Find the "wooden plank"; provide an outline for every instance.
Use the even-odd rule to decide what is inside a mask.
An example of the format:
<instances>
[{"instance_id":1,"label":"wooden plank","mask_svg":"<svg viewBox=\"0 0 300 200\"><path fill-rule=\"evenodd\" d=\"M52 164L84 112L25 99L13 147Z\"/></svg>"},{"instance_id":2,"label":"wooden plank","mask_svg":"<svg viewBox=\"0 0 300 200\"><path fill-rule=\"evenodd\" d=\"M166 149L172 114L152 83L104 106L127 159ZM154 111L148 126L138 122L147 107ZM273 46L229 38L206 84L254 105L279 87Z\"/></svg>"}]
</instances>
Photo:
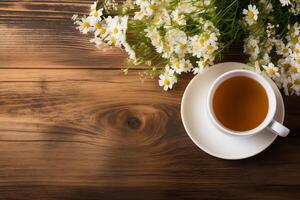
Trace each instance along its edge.
<instances>
[{"instance_id":1,"label":"wooden plank","mask_svg":"<svg viewBox=\"0 0 300 200\"><path fill-rule=\"evenodd\" d=\"M227 161L214 158L199 150L186 135L180 119L180 99L190 77L185 77L172 92L163 92L154 80L146 80L142 85L138 79L138 71L134 71L127 76L122 76L120 71L115 70L51 69L0 69L0 197L7 199L97 199L155 199L175 198L196 199L201 196L206 199L240 199L241 196L247 199L298 199L300 195L300 177L299 168L300 164L299 149L300 142L299 107L297 97L285 98L287 114L286 123L292 130L291 135L284 139L280 138L264 152L250 159L237 161Z\"/></svg>"},{"instance_id":2,"label":"wooden plank","mask_svg":"<svg viewBox=\"0 0 300 200\"><path fill-rule=\"evenodd\" d=\"M115 68L119 69L125 67L127 55L123 52L115 48L110 48L99 50L89 42L90 37L84 35L80 35L71 21L71 16L75 13L84 13L88 12L89 6L93 1L64 1L60 0L46 1L15 1L1 0L0 5L0 68L93 68ZM240 61L244 59L240 54L240 49L232 49L225 54L225 61L229 60Z\"/></svg>"},{"instance_id":3,"label":"wooden plank","mask_svg":"<svg viewBox=\"0 0 300 200\"><path fill-rule=\"evenodd\" d=\"M89 5L94 1L38 1L34 2L28 1L0 1L0 67L3 68L108 68L124 68L126 55L117 49L109 49L99 50L93 46L89 41L90 37L79 34L71 20L71 16L76 13L83 13L87 12Z\"/></svg>"}]
</instances>

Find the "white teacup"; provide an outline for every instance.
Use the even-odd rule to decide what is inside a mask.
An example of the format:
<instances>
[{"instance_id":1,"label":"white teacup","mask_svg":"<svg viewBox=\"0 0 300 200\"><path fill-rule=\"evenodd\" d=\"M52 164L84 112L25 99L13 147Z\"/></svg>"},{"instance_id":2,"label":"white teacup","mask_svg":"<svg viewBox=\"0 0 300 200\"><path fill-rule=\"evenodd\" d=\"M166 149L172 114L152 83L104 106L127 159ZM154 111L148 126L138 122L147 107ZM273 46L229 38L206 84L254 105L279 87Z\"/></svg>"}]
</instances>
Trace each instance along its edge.
<instances>
[{"instance_id":1,"label":"white teacup","mask_svg":"<svg viewBox=\"0 0 300 200\"><path fill-rule=\"evenodd\" d=\"M242 70L233 70L225 73L218 77L213 83L209 90L207 101L208 114L213 124L224 133L231 135L238 136L247 136L257 134L263 130L267 128L279 136L285 137L289 134L289 129L284 126L280 123L274 120L274 116L276 112L276 104L277 106L276 96L270 84L263 76L249 70L245 70L241 69ZM267 95L269 105L268 112L264 120L255 128L250 130L244 131L235 131L227 128L219 122L214 113L212 102L216 90L220 85L224 81L228 79L237 76L244 76L256 80L264 89Z\"/></svg>"}]
</instances>

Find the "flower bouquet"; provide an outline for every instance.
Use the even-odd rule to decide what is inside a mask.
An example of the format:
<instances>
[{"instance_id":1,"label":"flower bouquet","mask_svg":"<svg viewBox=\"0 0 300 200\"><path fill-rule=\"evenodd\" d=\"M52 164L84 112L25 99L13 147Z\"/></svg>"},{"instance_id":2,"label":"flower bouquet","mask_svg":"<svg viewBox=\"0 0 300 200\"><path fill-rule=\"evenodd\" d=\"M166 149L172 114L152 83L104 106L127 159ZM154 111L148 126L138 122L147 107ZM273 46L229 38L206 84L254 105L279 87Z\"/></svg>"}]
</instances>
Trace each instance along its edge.
<instances>
[{"instance_id":1,"label":"flower bouquet","mask_svg":"<svg viewBox=\"0 0 300 200\"><path fill-rule=\"evenodd\" d=\"M271 77L279 87L284 89L286 95L293 94L300 95L300 26L299 22L300 4L299 0L260 0L256 1L234 0L135 0L128 0L118 3L113 0L100 0L91 5L89 14L85 16L74 15L72 18L79 31L84 34L91 34L93 39L89 40L99 48L106 46L119 47L128 53L128 65L123 71L126 75L130 67L136 65L148 66L141 77L159 78L159 84L165 90L171 89L178 80L181 74L191 72L195 74L200 73L206 68L213 65L214 61L222 56L223 50L244 42L244 53L249 55L249 68L259 73L264 73Z\"/></svg>"}]
</instances>

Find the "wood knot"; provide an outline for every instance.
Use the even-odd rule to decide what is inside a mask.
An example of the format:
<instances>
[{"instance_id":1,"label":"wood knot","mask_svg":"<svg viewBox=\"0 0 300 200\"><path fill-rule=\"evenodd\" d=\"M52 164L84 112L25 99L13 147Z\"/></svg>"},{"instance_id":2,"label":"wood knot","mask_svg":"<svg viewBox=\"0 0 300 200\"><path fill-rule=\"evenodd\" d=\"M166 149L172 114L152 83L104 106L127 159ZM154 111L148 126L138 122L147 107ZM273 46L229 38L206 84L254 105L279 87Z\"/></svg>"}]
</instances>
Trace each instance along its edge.
<instances>
[{"instance_id":1,"label":"wood knot","mask_svg":"<svg viewBox=\"0 0 300 200\"><path fill-rule=\"evenodd\" d=\"M127 121L128 126L133 129L139 129L141 125L141 123L139 119L135 117L129 117Z\"/></svg>"}]
</instances>

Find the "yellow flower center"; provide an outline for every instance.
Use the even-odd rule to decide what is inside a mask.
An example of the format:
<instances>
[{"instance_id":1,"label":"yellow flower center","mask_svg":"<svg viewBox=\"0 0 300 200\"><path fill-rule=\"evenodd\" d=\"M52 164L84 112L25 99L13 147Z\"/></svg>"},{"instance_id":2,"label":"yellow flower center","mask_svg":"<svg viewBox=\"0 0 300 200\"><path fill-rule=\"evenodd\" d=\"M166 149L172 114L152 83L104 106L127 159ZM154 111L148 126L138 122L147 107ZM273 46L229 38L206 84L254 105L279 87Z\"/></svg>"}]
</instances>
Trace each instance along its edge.
<instances>
[{"instance_id":1,"label":"yellow flower center","mask_svg":"<svg viewBox=\"0 0 300 200\"><path fill-rule=\"evenodd\" d=\"M166 52L170 52L171 51L171 47L168 45L167 44L164 48Z\"/></svg>"},{"instance_id":2,"label":"yellow flower center","mask_svg":"<svg viewBox=\"0 0 300 200\"><path fill-rule=\"evenodd\" d=\"M177 61L175 65L175 66L178 70L180 67L180 63Z\"/></svg>"},{"instance_id":3,"label":"yellow flower center","mask_svg":"<svg viewBox=\"0 0 300 200\"><path fill-rule=\"evenodd\" d=\"M286 48L285 48L281 51L285 54L288 53L288 49Z\"/></svg>"},{"instance_id":4,"label":"yellow flower center","mask_svg":"<svg viewBox=\"0 0 300 200\"><path fill-rule=\"evenodd\" d=\"M199 42L201 46L203 46L205 42L205 40L203 39L199 39Z\"/></svg>"},{"instance_id":5,"label":"yellow flower center","mask_svg":"<svg viewBox=\"0 0 300 200\"><path fill-rule=\"evenodd\" d=\"M98 21L95 25L95 28L99 30L100 28L101 30L101 25Z\"/></svg>"},{"instance_id":6,"label":"yellow flower center","mask_svg":"<svg viewBox=\"0 0 300 200\"><path fill-rule=\"evenodd\" d=\"M189 66L186 62L184 65L184 68L188 68Z\"/></svg>"},{"instance_id":7,"label":"yellow flower center","mask_svg":"<svg viewBox=\"0 0 300 200\"><path fill-rule=\"evenodd\" d=\"M289 33L292 34L295 32L295 28L293 27L292 26L289 30Z\"/></svg>"},{"instance_id":8,"label":"yellow flower center","mask_svg":"<svg viewBox=\"0 0 300 200\"><path fill-rule=\"evenodd\" d=\"M268 69L267 72L270 76L273 76L275 73L276 72L272 69Z\"/></svg>"},{"instance_id":9,"label":"yellow flower center","mask_svg":"<svg viewBox=\"0 0 300 200\"><path fill-rule=\"evenodd\" d=\"M294 85L292 83L288 83L287 86L289 91L291 91L291 87Z\"/></svg>"},{"instance_id":10,"label":"yellow flower center","mask_svg":"<svg viewBox=\"0 0 300 200\"><path fill-rule=\"evenodd\" d=\"M89 22L84 22L82 26L84 26L82 27L86 29L90 27L90 26Z\"/></svg>"},{"instance_id":11,"label":"yellow flower center","mask_svg":"<svg viewBox=\"0 0 300 200\"><path fill-rule=\"evenodd\" d=\"M290 71L293 73L297 73L297 68L295 66L291 66Z\"/></svg>"},{"instance_id":12,"label":"yellow flower center","mask_svg":"<svg viewBox=\"0 0 300 200\"><path fill-rule=\"evenodd\" d=\"M111 43L114 44L116 43L116 39L113 37L111 37Z\"/></svg>"},{"instance_id":13,"label":"yellow flower center","mask_svg":"<svg viewBox=\"0 0 300 200\"><path fill-rule=\"evenodd\" d=\"M104 34L106 31L106 29L102 28L100 28L100 34Z\"/></svg>"},{"instance_id":14,"label":"yellow flower center","mask_svg":"<svg viewBox=\"0 0 300 200\"><path fill-rule=\"evenodd\" d=\"M152 35L152 39L155 40L159 39L158 38L158 35L156 34L154 35Z\"/></svg>"},{"instance_id":15,"label":"yellow flower center","mask_svg":"<svg viewBox=\"0 0 300 200\"><path fill-rule=\"evenodd\" d=\"M96 10L93 14L93 15L96 19L98 16L98 12Z\"/></svg>"},{"instance_id":16,"label":"yellow flower center","mask_svg":"<svg viewBox=\"0 0 300 200\"><path fill-rule=\"evenodd\" d=\"M178 47L181 49L182 49L182 50L187 48L187 44L182 44Z\"/></svg>"},{"instance_id":17,"label":"yellow flower center","mask_svg":"<svg viewBox=\"0 0 300 200\"><path fill-rule=\"evenodd\" d=\"M294 52L298 54L299 52L300 54L300 49L295 48L294 51Z\"/></svg>"},{"instance_id":18,"label":"yellow flower center","mask_svg":"<svg viewBox=\"0 0 300 200\"><path fill-rule=\"evenodd\" d=\"M143 14L143 12L139 11L140 12L136 12L137 17L138 16L142 16Z\"/></svg>"},{"instance_id":19,"label":"yellow flower center","mask_svg":"<svg viewBox=\"0 0 300 200\"><path fill-rule=\"evenodd\" d=\"M291 40L293 44L297 44L299 41L298 37L293 37Z\"/></svg>"},{"instance_id":20,"label":"yellow flower center","mask_svg":"<svg viewBox=\"0 0 300 200\"><path fill-rule=\"evenodd\" d=\"M290 65L284 64L286 65L282 65L283 68L286 72L288 70L289 66Z\"/></svg>"},{"instance_id":21,"label":"yellow flower center","mask_svg":"<svg viewBox=\"0 0 300 200\"><path fill-rule=\"evenodd\" d=\"M255 52L255 47L253 46L249 46L247 49L248 52L250 53Z\"/></svg>"},{"instance_id":22,"label":"yellow flower center","mask_svg":"<svg viewBox=\"0 0 300 200\"><path fill-rule=\"evenodd\" d=\"M208 52L209 51L213 50L213 46L212 45L208 45L207 48Z\"/></svg>"},{"instance_id":23,"label":"yellow flower center","mask_svg":"<svg viewBox=\"0 0 300 200\"><path fill-rule=\"evenodd\" d=\"M170 83L171 82L167 79L164 79L163 83L165 84L163 85L169 85Z\"/></svg>"},{"instance_id":24,"label":"yellow flower center","mask_svg":"<svg viewBox=\"0 0 300 200\"><path fill-rule=\"evenodd\" d=\"M300 66L300 58L299 59L298 57L297 62Z\"/></svg>"},{"instance_id":25,"label":"yellow flower center","mask_svg":"<svg viewBox=\"0 0 300 200\"><path fill-rule=\"evenodd\" d=\"M160 20L160 16L156 15L153 19L153 23L156 24L158 24Z\"/></svg>"},{"instance_id":26,"label":"yellow flower center","mask_svg":"<svg viewBox=\"0 0 300 200\"><path fill-rule=\"evenodd\" d=\"M96 9L91 9L91 12L96 12Z\"/></svg>"},{"instance_id":27,"label":"yellow flower center","mask_svg":"<svg viewBox=\"0 0 300 200\"><path fill-rule=\"evenodd\" d=\"M148 7L150 7L150 9L155 10L157 10L158 6L156 4L152 4Z\"/></svg>"},{"instance_id":28,"label":"yellow flower center","mask_svg":"<svg viewBox=\"0 0 300 200\"><path fill-rule=\"evenodd\" d=\"M249 17L247 18L253 19L254 18L254 14L253 11L248 11L247 16Z\"/></svg>"},{"instance_id":29,"label":"yellow flower center","mask_svg":"<svg viewBox=\"0 0 300 200\"><path fill-rule=\"evenodd\" d=\"M116 27L113 29L113 33L116 34L119 32L118 28Z\"/></svg>"},{"instance_id":30,"label":"yellow flower center","mask_svg":"<svg viewBox=\"0 0 300 200\"><path fill-rule=\"evenodd\" d=\"M295 80L294 83L296 85L300 85L300 80L298 79L299 80Z\"/></svg>"},{"instance_id":31,"label":"yellow flower center","mask_svg":"<svg viewBox=\"0 0 300 200\"><path fill-rule=\"evenodd\" d=\"M210 37L208 34L204 34L203 36L203 40L206 41L208 41Z\"/></svg>"}]
</instances>

